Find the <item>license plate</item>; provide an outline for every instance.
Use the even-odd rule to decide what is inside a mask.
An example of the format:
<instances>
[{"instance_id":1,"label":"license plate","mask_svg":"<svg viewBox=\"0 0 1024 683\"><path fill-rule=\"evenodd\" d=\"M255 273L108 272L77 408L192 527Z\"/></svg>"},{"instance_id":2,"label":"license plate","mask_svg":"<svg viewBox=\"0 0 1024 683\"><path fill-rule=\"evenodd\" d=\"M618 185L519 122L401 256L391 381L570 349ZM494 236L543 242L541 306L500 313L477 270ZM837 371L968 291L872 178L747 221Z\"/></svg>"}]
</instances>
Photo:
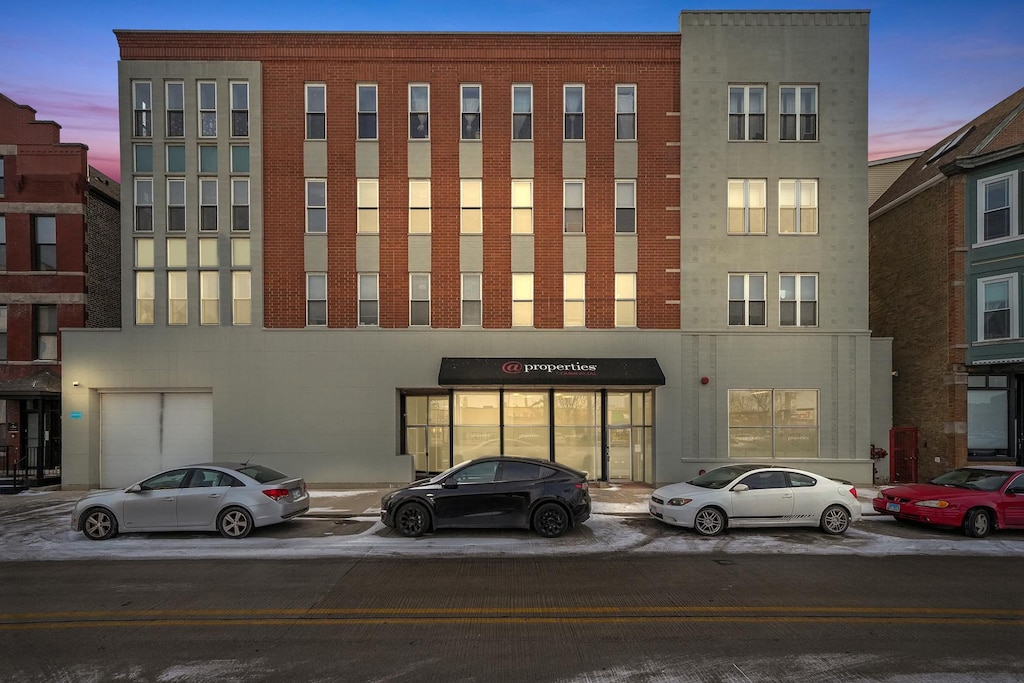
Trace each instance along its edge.
<instances>
[{"instance_id":1,"label":"license plate","mask_svg":"<svg viewBox=\"0 0 1024 683\"><path fill-rule=\"evenodd\" d=\"M886 510L890 512L900 512L900 504L892 502L886 502Z\"/></svg>"},{"instance_id":2,"label":"license plate","mask_svg":"<svg viewBox=\"0 0 1024 683\"><path fill-rule=\"evenodd\" d=\"M662 515L653 505L649 507L649 511L651 515L656 517L657 518L662 518Z\"/></svg>"}]
</instances>

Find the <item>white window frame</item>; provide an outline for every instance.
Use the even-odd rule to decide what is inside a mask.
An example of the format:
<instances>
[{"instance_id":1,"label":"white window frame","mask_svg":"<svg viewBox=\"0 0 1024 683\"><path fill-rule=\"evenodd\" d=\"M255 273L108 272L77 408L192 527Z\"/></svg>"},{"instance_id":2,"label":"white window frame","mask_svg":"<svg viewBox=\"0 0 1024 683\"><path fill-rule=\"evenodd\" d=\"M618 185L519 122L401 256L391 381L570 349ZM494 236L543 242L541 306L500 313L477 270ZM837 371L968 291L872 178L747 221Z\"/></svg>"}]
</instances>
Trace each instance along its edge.
<instances>
[{"instance_id":1,"label":"white window frame","mask_svg":"<svg viewBox=\"0 0 1024 683\"><path fill-rule=\"evenodd\" d=\"M216 237L203 237L198 240L198 264L200 268L215 268L219 266L219 256L218 252L219 244L219 239Z\"/></svg>"},{"instance_id":2,"label":"white window frame","mask_svg":"<svg viewBox=\"0 0 1024 683\"><path fill-rule=\"evenodd\" d=\"M357 179L357 234L379 234L379 179Z\"/></svg>"},{"instance_id":3,"label":"white window frame","mask_svg":"<svg viewBox=\"0 0 1024 683\"><path fill-rule=\"evenodd\" d=\"M177 142L165 145L165 159L164 170L169 175L180 175L186 173L187 163L185 145ZM180 163L171 163L173 161Z\"/></svg>"},{"instance_id":4,"label":"white window frame","mask_svg":"<svg viewBox=\"0 0 1024 683\"><path fill-rule=\"evenodd\" d=\"M818 140L818 86L810 84L782 84L779 91L779 113L780 119L779 140L783 142L812 142ZM814 96L813 105L813 111L804 111L803 95L804 91L812 91ZM786 137L785 132L785 125L786 117L792 117L794 129L793 137ZM793 111L783 111L787 108L786 101L786 90L793 90ZM813 131L805 136L803 123L809 118L813 118Z\"/></svg>"},{"instance_id":5,"label":"white window frame","mask_svg":"<svg viewBox=\"0 0 1024 683\"><path fill-rule=\"evenodd\" d=\"M563 328L586 328L586 273L563 273ZM570 314L570 310L579 309L579 314Z\"/></svg>"},{"instance_id":6,"label":"white window frame","mask_svg":"<svg viewBox=\"0 0 1024 683\"><path fill-rule=\"evenodd\" d=\"M727 318L727 324L732 327L764 327L767 323L767 273L728 273L727 296L728 301ZM742 322L733 322L732 308L738 303L743 305ZM754 303L759 303L761 308L761 322L753 322L752 308ZM734 286L738 282L742 288L741 298L737 298ZM756 298L756 293L755 281L760 287L760 298Z\"/></svg>"},{"instance_id":7,"label":"white window frame","mask_svg":"<svg viewBox=\"0 0 1024 683\"><path fill-rule=\"evenodd\" d=\"M409 273L409 323L411 327L429 327L431 322L430 273ZM417 308L424 308L424 302L426 310L426 322L414 322ZM423 286L425 283L425 291Z\"/></svg>"},{"instance_id":8,"label":"white window frame","mask_svg":"<svg viewBox=\"0 0 1024 683\"><path fill-rule=\"evenodd\" d=\"M358 307L357 314L359 327L379 327L380 321L379 273L360 272L357 274L358 300ZM363 313L364 303L374 305L374 312L372 322L365 322ZM365 283L373 281L374 292L370 293L366 291Z\"/></svg>"},{"instance_id":9,"label":"white window frame","mask_svg":"<svg viewBox=\"0 0 1024 683\"><path fill-rule=\"evenodd\" d=\"M534 273L512 273L512 327L533 327L534 321Z\"/></svg>"},{"instance_id":10,"label":"white window frame","mask_svg":"<svg viewBox=\"0 0 1024 683\"><path fill-rule=\"evenodd\" d=\"M232 271L232 325L252 325L252 298L251 271Z\"/></svg>"},{"instance_id":11,"label":"white window frame","mask_svg":"<svg viewBox=\"0 0 1024 683\"><path fill-rule=\"evenodd\" d=\"M765 84L728 84L728 106L727 137L729 141L744 142L766 142L766 99L767 89ZM760 117L761 127L761 137L751 137L751 121L754 116ZM761 111L751 111L751 94L755 91L759 91L761 96ZM743 124L739 136L733 137L733 117L742 117ZM738 92L742 92L742 105L738 108L742 111L734 111L734 95Z\"/></svg>"},{"instance_id":12,"label":"white window frame","mask_svg":"<svg viewBox=\"0 0 1024 683\"><path fill-rule=\"evenodd\" d=\"M534 230L533 209L534 205L533 184L533 179L512 179L511 184L511 234L533 234ZM528 202L516 196L528 192Z\"/></svg>"},{"instance_id":13,"label":"white window frame","mask_svg":"<svg viewBox=\"0 0 1024 683\"><path fill-rule=\"evenodd\" d=\"M585 182L579 179L563 181L563 234L585 234ZM574 194L578 187L578 197L570 197L570 194ZM578 215L578 221L574 217Z\"/></svg>"},{"instance_id":14,"label":"white window frame","mask_svg":"<svg viewBox=\"0 0 1024 683\"><path fill-rule=\"evenodd\" d=\"M778 190L778 227L780 235L815 235L819 233L818 186L818 179L780 179ZM789 230L785 229L786 221L784 215L786 211L793 211L793 229ZM788 192L794 200L792 204L784 203L783 197ZM804 191L810 188L809 204L804 204Z\"/></svg>"},{"instance_id":15,"label":"white window frame","mask_svg":"<svg viewBox=\"0 0 1024 683\"><path fill-rule=\"evenodd\" d=\"M734 178L727 181L727 199L726 226L728 235L767 235L767 179L738 179ZM760 188L762 203L756 206L751 203L751 188L754 183ZM734 229L733 214L736 209L743 209L743 223L739 230ZM754 230L752 216L754 211L759 211L761 216L761 230ZM737 206L733 204L734 191L738 188L742 193L742 206Z\"/></svg>"},{"instance_id":16,"label":"white window frame","mask_svg":"<svg viewBox=\"0 0 1024 683\"><path fill-rule=\"evenodd\" d=\"M178 233L187 231L188 220L187 207L187 190L185 178L168 178L166 182L167 199L166 228L167 232L173 232ZM178 211L182 215L181 227L172 227L172 216L177 214ZM176 190L171 188L180 188L180 204L174 195L179 194ZM176 213L172 214L172 209Z\"/></svg>"},{"instance_id":17,"label":"white window frame","mask_svg":"<svg viewBox=\"0 0 1024 683\"><path fill-rule=\"evenodd\" d=\"M231 107L230 114L230 137L244 138L249 136L249 101L250 97L248 81L230 81L228 85L229 89L230 103ZM245 103L238 102L236 96L236 88L244 85ZM236 125L236 119L240 114L244 114L244 132L238 132Z\"/></svg>"},{"instance_id":18,"label":"white window frame","mask_svg":"<svg viewBox=\"0 0 1024 683\"><path fill-rule=\"evenodd\" d=\"M232 204L231 231L238 232L249 232L251 227L250 200L250 184L248 178L232 178L231 182L232 196ZM244 228L238 226L241 215L244 215Z\"/></svg>"},{"instance_id":19,"label":"white window frame","mask_svg":"<svg viewBox=\"0 0 1024 683\"><path fill-rule=\"evenodd\" d=\"M563 141L584 141L586 138L586 96L584 83L567 83L563 85ZM568 93L569 89L579 89L580 93L580 111L569 112ZM573 137L569 137L569 117L579 117L579 129L578 137L573 130Z\"/></svg>"},{"instance_id":20,"label":"white window frame","mask_svg":"<svg viewBox=\"0 0 1024 683\"><path fill-rule=\"evenodd\" d=\"M981 342L1002 341L1020 339L1020 313L1018 273L1009 273L1000 275L977 279L977 318L976 341ZM986 333L985 319L988 312L986 308L986 290L989 285L1006 285L1008 292L1007 308L1009 315L1009 323L1008 336L1002 337L988 337ZM996 310L1007 310L1001 308Z\"/></svg>"},{"instance_id":21,"label":"white window frame","mask_svg":"<svg viewBox=\"0 0 1024 683\"><path fill-rule=\"evenodd\" d=\"M327 140L327 135L326 100L326 84L321 82L305 83L304 93L305 109L305 140ZM321 92L322 104L311 104L311 94L317 91ZM322 128L322 136L319 130L313 131L315 121L318 128ZM311 131L317 134L311 136Z\"/></svg>"},{"instance_id":22,"label":"white window frame","mask_svg":"<svg viewBox=\"0 0 1024 683\"><path fill-rule=\"evenodd\" d=\"M152 82L147 80L132 81L133 115L132 130L134 138L153 138L153 99ZM140 89L148 88L148 97Z\"/></svg>"},{"instance_id":23,"label":"white window frame","mask_svg":"<svg viewBox=\"0 0 1024 683\"><path fill-rule=\"evenodd\" d=\"M615 327L622 327L633 328L638 327L637 288L637 273L615 273L615 300L614 321ZM628 310L630 315L625 315Z\"/></svg>"},{"instance_id":24,"label":"white window frame","mask_svg":"<svg viewBox=\"0 0 1024 683\"><path fill-rule=\"evenodd\" d=\"M616 100L615 104L616 110L615 133L615 139L618 141L635 141L638 139L637 116L637 88L636 84L616 84ZM632 110L627 111L622 108L622 96L627 92L631 92ZM632 131L631 135L622 135L624 122L631 117L631 121L630 126Z\"/></svg>"},{"instance_id":25,"label":"white window frame","mask_svg":"<svg viewBox=\"0 0 1024 683\"><path fill-rule=\"evenodd\" d=\"M976 186L977 221L976 244L992 244L1017 239L1022 237L1018 215L1019 211L1018 202L1019 174L1016 169L1008 172L984 178L978 180ZM1009 210L1008 236L985 239L985 216L988 211L986 204L986 189L992 184L1007 182L1008 202L1008 207L999 207L999 210Z\"/></svg>"},{"instance_id":26,"label":"white window frame","mask_svg":"<svg viewBox=\"0 0 1024 683\"><path fill-rule=\"evenodd\" d=\"M328 287L327 274L320 272L308 272L306 275L306 318L305 323L307 327L327 327L329 319L328 296ZM311 319L311 304L320 303L321 301L323 305L323 322L318 321L314 322ZM314 298L313 296L314 282L322 286L323 296Z\"/></svg>"},{"instance_id":27,"label":"white window frame","mask_svg":"<svg viewBox=\"0 0 1024 683\"><path fill-rule=\"evenodd\" d=\"M637 234L637 211L636 180L615 180L615 234ZM622 194L628 187L631 196L629 203ZM626 217L631 218L631 226L626 225Z\"/></svg>"},{"instance_id":28,"label":"white window frame","mask_svg":"<svg viewBox=\"0 0 1024 683\"><path fill-rule=\"evenodd\" d=\"M409 205L408 228L409 234L431 234L431 181L427 179L409 179Z\"/></svg>"},{"instance_id":29,"label":"white window frame","mask_svg":"<svg viewBox=\"0 0 1024 683\"><path fill-rule=\"evenodd\" d=\"M307 178L305 184L306 219L305 230L306 234L327 234L328 230L327 201L327 180L320 178ZM323 187L323 204L315 203L311 195L311 189L319 185ZM322 228L316 225L315 229L311 229L311 217L323 214Z\"/></svg>"},{"instance_id":30,"label":"white window frame","mask_svg":"<svg viewBox=\"0 0 1024 683\"><path fill-rule=\"evenodd\" d=\"M532 124L533 112L533 84L521 83L512 84L512 139L515 141L528 141L533 140L533 128ZM517 91L525 90L528 95L528 108L524 111L517 110L518 102L516 97ZM520 135L520 126L517 126L517 117L525 120L527 129L525 135Z\"/></svg>"},{"instance_id":31,"label":"white window frame","mask_svg":"<svg viewBox=\"0 0 1024 683\"><path fill-rule=\"evenodd\" d=\"M482 300L483 302L482 283L482 273L476 272L461 274L461 288L460 297L461 305L460 309L461 313L460 325L463 327L482 327L483 323ZM478 317L478 322L467 322L467 307L477 307ZM467 281L471 280L475 281L476 298L467 298Z\"/></svg>"},{"instance_id":32,"label":"white window frame","mask_svg":"<svg viewBox=\"0 0 1024 683\"><path fill-rule=\"evenodd\" d=\"M153 178L149 177L134 178L134 231L150 233L154 231L154 187ZM140 226L144 221L140 220L140 209L145 209L148 208L148 226ZM140 196L145 197L141 189L148 184L148 202L144 201L140 201Z\"/></svg>"},{"instance_id":33,"label":"white window frame","mask_svg":"<svg viewBox=\"0 0 1024 683\"><path fill-rule=\"evenodd\" d=\"M155 324L155 273L151 270L135 272L135 325L151 326Z\"/></svg>"},{"instance_id":34,"label":"white window frame","mask_svg":"<svg viewBox=\"0 0 1024 683\"><path fill-rule=\"evenodd\" d=\"M218 126L217 117L217 85L215 81L202 80L204 81L197 81L196 87L197 99L196 103L197 111L198 137L203 138L212 138L217 137ZM213 107L204 106L203 97L204 88L212 86L213 98ZM204 121L212 121L212 130L204 128Z\"/></svg>"},{"instance_id":35,"label":"white window frame","mask_svg":"<svg viewBox=\"0 0 1024 683\"><path fill-rule=\"evenodd\" d=\"M460 232L464 234L481 234L483 230L482 209L482 179L476 178L465 178L460 180Z\"/></svg>"},{"instance_id":36,"label":"white window frame","mask_svg":"<svg viewBox=\"0 0 1024 683\"><path fill-rule=\"evenodd\" d=\"M819 326L820 308L820 283L818 273L781 273L779 277L779 327L815 327ZM803 299L803 283L806 278L811 278L814 284L814 299ZM814 317L813 323L803 322L803 304L813 303ZM794 305L794 323L785 322L787 318L783 312L784 305ZM793 295L789 296L783 288L783 283L786 278L793 278L794 290Z\"/></svg>"},{"instance_id":37,"label":"white window frame","mask_svg":"<svg viewBox=\"0 0 1024 683\"><path fill-rule=\"evenodd\" d=\"M482 85L478 83L465 83L460 85L460 141L478 141L482 140ZM467 102L466 95L468 90L477 90L477 107L476 111L470 111L467 107ZM469 125L467 116L475 116L475 125Z\"/></svg>"},{"instance_id":38,"label":"white window frame","mask_svg":"<svg viewBox=\"0 0 1024 683\"><path fill-rule=\"evenodd\" d=\"M220 324L219 306L220 302L219 293L219 272L215 270L199 271L200 287L200 325L216 325Z\"/></svg>"},{"instance_id":39,"label":"white window frame","mask_svg":"<svg viewBox=\"0 0 1024 683\"><path fill-rule=\"evenodd\" d=\"M167 324L175 326L188 325L188 272L183 270L167 271L167 293L168 313Z\"/></svg>"},{"instance_id":40,"label":"white window frame","mask_svg":"<svg viewBox=\"0 0 1024 683\"><path fill-rule=\"evenodd\" d=\"M378 88L376 83L356 83L357 90L356 97L357 117L356 134L357 140L377 140L379 136L378 105ZM362 96L363 91L373 93L373 109L371 110L363 107ZM372 121L372 135L364 135L362 123L363 120Z\"/></svg>"},{"instance_id":41,"label":"white window frame","mask_svg":"<svg viewBox=\"0 0 1024 683\"><path fill-rule=\"evenodd\" d=\"M430 140L430 86L426 83L410 83L408 87L409 127L408 135L410 140ZM420 109L414 108L413 89L425 89L426 95L426 105L425 109ZM414 134L415 127L414 124L415 117L425 116L425 131L421 134Z\"/></svg>"},{"instance_id":42,"label":"white window frame","mask_svg":"<svg viewBox=\"0 0 1024 683\"><path fill-rule=\"evenodd\" d=\"M199 185L200 203L199 226L199 232L217 232L219 223L218 196L219 190L217 178L199 178ZM212 225L208 225L207 216L210 212L206 210L212 208Z\"/></svg>"},{"instance_id":43,"label":"white window frame","mask_svg":"<svg viewBox=\"0 0 1024 683\"><path fill-rule=\"evenodd\" d=\"M185 85L183 81L166 81L165 86L165 129L167 138L180 138L185 136L185 104L184 89ZM173 108L171 107L172 99L171 91L173 87L177 92L173 99L180 99L180 106ZM176 119L180 123L181 133L172 133L172 119Z\"/></svg>"}]
</instances>

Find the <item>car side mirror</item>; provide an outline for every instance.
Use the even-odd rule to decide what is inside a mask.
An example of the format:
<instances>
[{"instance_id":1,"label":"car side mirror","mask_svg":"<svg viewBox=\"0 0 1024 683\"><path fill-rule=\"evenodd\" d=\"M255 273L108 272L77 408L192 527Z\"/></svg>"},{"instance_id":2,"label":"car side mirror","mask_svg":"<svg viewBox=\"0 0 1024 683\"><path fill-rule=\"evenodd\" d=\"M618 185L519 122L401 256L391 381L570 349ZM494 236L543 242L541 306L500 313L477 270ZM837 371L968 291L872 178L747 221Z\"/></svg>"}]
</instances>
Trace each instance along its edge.
<instances>
[{"instance_id":1,"label":"car side mirror","mask_svg":"<svg viewBox=\"0 0 1024 683\"><path fill-rule=\"evenodd\" d=\"M127 493L138 493L142 491L140 484L136 484L129 487L124 491Z\"/></svg>"},{"instance_id":2,"label":"car side mirror","mask_svg":"<svg viewBox=\"0 0 1024 683\"><path fill-rule=\"evenodd\" d=\"M458 487L458 481L453 477L445 480L442 484L442 488L447 489L453 489Z\"/></svg>"},{"instance_id":3,"label":"car side mirror","mask_svg":"<svg viewBox=\"0 0 1024 683\"><path fill-rule=\"evenodd\" d=\"M749 485L741 483L733 487L731 491L738 492L743 492L749 490Z\"/></svg>"}]
</instances>

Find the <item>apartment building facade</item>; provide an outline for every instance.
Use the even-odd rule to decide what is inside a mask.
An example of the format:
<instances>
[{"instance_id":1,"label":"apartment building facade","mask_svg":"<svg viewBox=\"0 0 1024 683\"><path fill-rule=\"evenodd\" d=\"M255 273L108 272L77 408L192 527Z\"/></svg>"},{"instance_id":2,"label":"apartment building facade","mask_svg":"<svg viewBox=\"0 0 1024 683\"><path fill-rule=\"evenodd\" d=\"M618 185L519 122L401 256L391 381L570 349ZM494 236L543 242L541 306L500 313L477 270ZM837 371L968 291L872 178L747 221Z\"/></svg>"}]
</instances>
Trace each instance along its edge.
<instances>
[{"instance_id":1,"label":"apartment building facade","mask_svg":"<svg viewBox=\"0 0 1024 683\"><path fill-rule=\"evenodd\" d=\"M867 12L683 12L678 32L655 34L431 34L118 31L122 169L128 207L122 215L123 329L70 334L64 397L77 415L65 431L65 486L121 485L157 468L204 459L253 459L320 483L398 483L483 454L518 454L564 462L604 481L668 482L730 460L784 461L849 479L870 480L872 427L887 430L885 410L872 414L889 377L887 342L871 340L867 324Z\"/></svg>"}]
</instances>

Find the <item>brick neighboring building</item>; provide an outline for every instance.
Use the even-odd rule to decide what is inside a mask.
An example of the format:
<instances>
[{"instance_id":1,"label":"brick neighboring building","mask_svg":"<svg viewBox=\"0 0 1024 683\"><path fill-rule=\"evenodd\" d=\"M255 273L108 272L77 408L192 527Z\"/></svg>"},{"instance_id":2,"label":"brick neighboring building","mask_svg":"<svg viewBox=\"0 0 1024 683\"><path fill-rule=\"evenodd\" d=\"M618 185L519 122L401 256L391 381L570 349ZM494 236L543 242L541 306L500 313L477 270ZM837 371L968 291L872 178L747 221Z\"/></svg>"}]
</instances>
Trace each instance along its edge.
<instances>
[{"instance_id":1,"label":"brick neighboring building","mask_svg":"<svg viewBox=\"0 0 1024 683\"><path fill-rule=\"evenodd\" d=\"M887 360L886 342L872 342L867 324L867 12L682 12L678 32L639 34L521 34L118 31L122 168L127 210L122 215L122 330L82 330L64 339L77 387L65 387L65 401L83 416L65 433L67 486L121 485L161 467L202 458L252 458L318 483L399 483L487 452L516 453L565 462L602 481L675 482L730 460L782 460L857 481L870 480L875 370Z\"/></svg>"},{"instance_id":2,"label":"brick neighboring building","mask_svg":"<svg viewBox=\"0 0 1024 683\"><path fill-rule=\"evenodd\" d=\"M893 338L893 425L917 429L917 437L918 479L927 480L951 468L977 463L1023 464L1024 460L1024 338L1021 327L1021 281L1024 276L1024 218L1020 176L1024 166L1024 88L1004 100L922 154L875 202L870 212L871 322L873 333ZM913 479L913 462L893 461L894 479Z\"/></svg>"},{"instance_id":3,"label":"brick neighboring building","mask_svg":"<svg viewBox=\"0 0 1024 683\"><path fill-rule=\"evenodd\" d=\"M119 206L117 184L88 166L86 145L61 142L59 124L36 120L35 111L0 94L0 424L3 428L0 446L0 475L24 470L30 484L59 483L61 460L61 385L60 330L87 326L96 321L115 326L120 325Z\"/></svg>"}]
</instances>

